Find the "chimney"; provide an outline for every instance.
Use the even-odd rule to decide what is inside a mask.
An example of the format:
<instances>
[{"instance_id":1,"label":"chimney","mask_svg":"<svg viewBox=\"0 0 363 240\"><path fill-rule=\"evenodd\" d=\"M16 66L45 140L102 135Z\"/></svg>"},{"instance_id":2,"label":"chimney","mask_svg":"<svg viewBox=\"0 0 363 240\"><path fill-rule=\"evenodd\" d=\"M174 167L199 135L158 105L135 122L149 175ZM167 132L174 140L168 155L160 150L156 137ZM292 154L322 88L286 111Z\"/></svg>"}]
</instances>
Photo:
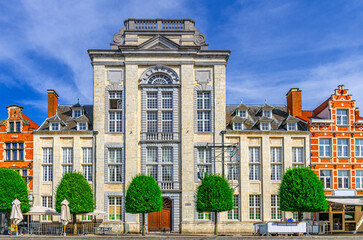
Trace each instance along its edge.
<instances>
[{"instance_id":1,"label":"chimney","mask_svg":"<svg viewBox=\"0 0 363 240\"><path fill-rule=\"evenodd\" d=\"M287 105L287 109L290 113L293 117L300 116L302 115L302 105L301 90L298 89L300 88L291 88L287 94L286 93Z\"/></svg>"},{"instance_id":2,"label":"chimney","mask_svg":"<svg viewBox=\"0 0 363 240\"><path fill-rule=\"evenodd\" d=\"M56 113L58 109L58 95L55 90L51 89L48 89L48 118L54 116Z\"/></svg>"}]
</instances>

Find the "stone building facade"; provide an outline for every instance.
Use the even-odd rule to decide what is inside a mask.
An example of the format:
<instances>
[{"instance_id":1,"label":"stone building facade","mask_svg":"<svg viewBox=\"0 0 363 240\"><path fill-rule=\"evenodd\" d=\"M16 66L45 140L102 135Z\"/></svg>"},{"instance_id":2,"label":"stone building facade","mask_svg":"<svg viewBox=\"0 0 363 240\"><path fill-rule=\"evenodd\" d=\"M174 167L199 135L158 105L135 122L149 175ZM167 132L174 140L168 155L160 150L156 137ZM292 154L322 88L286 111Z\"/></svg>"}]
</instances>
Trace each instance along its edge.
<instances>
[{"instance_id":1,"label":"stone building facade","mask_svg":"<svg viewBox=\"0 0 363 240\"><path fill-rule=\"evenodd\" d=\"M64 173L72 171L82 172L92 187L95 188L95 183L94 179L96 168L94 154L96 134L93 130L93 107L90 105L81 105L77 103L73 105L66 105L58 104L58 94L53 90L48 90L48 117L42 124L37 131L33 132L34 138L34 189L33 193L34 197L34 205L51 208L55 209L55 200L56 188L60 181ZM47 222L59 220L59 216L52 217L44 215L39 220L37 215L33 219ZM91 218L78 216L81 220L91 220Z\"/></svg>"},{"instance_id":2,"label":"stone building facade","mask_svg":"<svg viewBox=\"0 0 363 240\"><path fill-rule=\"evenodd\" d=\"M311 167L324 183L325 191L328 199L331 203L329 207L328 212L316 214L315 219L328 224L329 228L332 232L354 231L357 223L363 214L361 207L362 204L360 200L363 194L363 117L359 116L359 111L353 98L345 87L341 84L328 99L312 111L303 111L301 105L301 91L295 87L287 93L288 105L293 115L308 122L308 128L311 133ZM359 229L362 231L363 227Z\"/></svg>"},{"instance_id":3,"label":"stone building facade","mask_svg":"<svg viewBox=\"0 0 363 240\"><path fill-rule=\"evenodd\" d=\"M28 186L28 190L30 197L30 202L32 205L33 177L33 150L34 146L33 137L33 131L37 130L39 126L23 113L23 107L18 105L11 105L6 107L8 112L8 118L0 121L0 168L9 168L16 171L26 179Z\"/></svg>"},{"instance_id":4,"label":"stone building facade","mask_svg":"<svg viewBox=\"0 0 363 240\"><path fill-rule=\"evenodd\" d=\"M205 224L212 228L210 221L199 219L195 207L195 190L199 183L193 177L196 173L195 157L197 149L221 141L220 132L225 129L225 74L229 51L209 50L203 34L196 29L194 21L189 19L126 19L124 28L114 35L111 49L88 49L94 72L94 130L99 133L97 138L96 209L107 212L103 224L123 228L127 225L130 232L139 231L140 218L136 215L124 213L125 190L135 174L144 173L154 176L163 191L164 204L162 212L148 214L147 227L149 231L196 232L205 230Z\"/></svg>"},{"instance_id":5,"label":"stone building facade","mask_svg":"<svg viewBox=\"0 0 363 240\"><path fill-rule=\"evenodd\" d=\"M257 222L278 221L288 218L297 218L296 214L279 211L279 200L278 193L283 173L289 168L309 166L310 162L310 150L309 133L307 130L306 122L294 117L289 114L285 105L246 105L241 103L240 105L227 105L227 120L226 145L233 143L238 146L237 154L226 154L225 169L227 179L231 181L234 187L235 199L235 210L221 214L221 221L225 222L227 232L253 232L254 228L253 224Z\"/></svg>"}]
</instances>

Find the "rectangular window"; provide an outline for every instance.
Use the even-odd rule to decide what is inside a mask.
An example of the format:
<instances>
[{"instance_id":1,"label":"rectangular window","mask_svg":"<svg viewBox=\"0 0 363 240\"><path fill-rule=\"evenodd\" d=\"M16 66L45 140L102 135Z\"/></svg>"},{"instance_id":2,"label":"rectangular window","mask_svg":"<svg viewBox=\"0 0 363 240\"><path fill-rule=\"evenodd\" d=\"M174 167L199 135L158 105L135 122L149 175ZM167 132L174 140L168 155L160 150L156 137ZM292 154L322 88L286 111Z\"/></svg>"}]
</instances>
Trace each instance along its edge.
<instances>
[{"instance_id":1,"label":"rectangular window","mask_svg":"<svg viewBox=\"0 0 363 240\"><path fill-rule=\"evenodd\" d=\"M82 115L82 111L80 110L73 110L73 118L75 118L75 119L81 116Z\"/></svg>"},{"instance_id":2,"label":"rectangular window","mask_svg":"<svg viewBox=\"0 0 363 240\"><path fill-rule=\"evenodd\" d=\"M16 122L16 130L17 132L21 132L21 122Z\"/></svg>"},{"instance_id":3,"label":"rectangular window","mask_svg":"<svg viewBox=\"0 0 363 240\"><path fill-rule=\"evenodd\" d=\"M82 165L83 174L85 177L87 181L92 181L93 171L93 166L91 165Z\"/></svg>"},{"instance_id":4,"label":"rectangular window","mask_svg":"<svg viewBox=\"0 0 363 240\"><path fill-rule=\"evenodd\" d=\"M198 132L209 132L210 130L210 111L199 111L197 114L197 118Z\"/></svg>"},{"instance_id":5,"label":"rectangular window","mask_svg":"<svg viewBox=\"0 0 363 240\"><path fill-rule=\"evenodd\" d=\"M239 195L234 195L234 199L232 200L234 200L233 209L229 211L228 212L228 220L238 220L239 218Z\"/></svg>"},{"instance_id":6,"label":"rectangular window","mask_svg":"<svg viewBox=\"0 0 363 240\"><path fill-rule=\"evenodd\" d=\"M73 166L71 165L63 165L62 168L62 174L64 175L65 174L73 171Z\"/></svg>"},{"instance_id":7,"label":"rectangular window","mask_svg":"<svg viewBox=\"0 0 363 240\"><path fill-rule=\"evenodd\" d=\"M151 111L147 112L147 132L158 132L158 112L149 112Z\"/></svg>"},{"instance_id":8,"label":"rectangular window","mask_svg":"<svg viewBox=\"0 0 363 240\"><path fill-rule=\"evenodd\" d=\"M331 139L327 138L320 138L319 141L319 153L320 157L330 157L331 155Z\"/></svg>"},{"instance_id":9,"label":"rectangular window","mask_svg":"<svg viewBox=\"0 0 363 240\"><path fill-rule=\"evenodd\" d=\"M172 171L173 173L173 166L171 165L162 165L162 181L165 182L171 182L173 180L173 176Z\"/></svg>"},{"instance_id":10,"label":"rectangular window","mask_svg":"<svg viewBox=\"0 0 363 240\"><path fill-rule=\"evenodd\" d=\"M53 177L53 169L52 167L54 166L50 165L44 165L42 166L43 170L43 181L47 182L51 182Z\"/></svg>"},{"instance_id":11,"label":"rectangular window","mask_svg":"<svg viewBox=\"0 0 363 240\"><path fill-rule=\"evenodd\" d=\"M157 92L147 92L147 109L157 109L158 107L157 94L158 96Z\"/></svg>"},{"instance_id":12,"label":"rectangular window","mask_svg":"<svg viewBox=\"0 0 363 240\"><path fill-rule=\"evenodd\" d=\"M268 117L266 118L271 118L272 114L272 111L270 110L264 110L263 112L263 116Z\"/></svg>"},{"instance_id":13,"label":"rectangular window","mask_svg":"<svg viewBox=\"0 0 363 240\"><path fill-rule=\"evenodd\" d=\"M118 112L110 111L109 114L109 132L122 132L122 112Z\"/></svg>"},{"instance_id":14,"label":"rectangular window","mask_svg":"<svg viewBox=\"0 0 363 240\"><path fill-rule=\"evenodd\" d=\"M43 148L43 164L52 164L53 162L53 148Z\"/></svg>"},{"instance_id":15,"label":"rectangular window","mask_svg":"<svg viewBox=\"0 0 363 240\"><path fill-rule=\"evenodd\" d=\"M148 162L152 162L157 163L158 161L158 148L156 147L147 147L146 150L147 156L146 161Z\"/></svg>"},{"instance_id":16,"label":"rectangular window","mask_svg":"<svg viewBox=\"0 0 363 240\"><path fill-rule=\"evenodd\" d=\"M92 221L92 217L94 216L90 215L82 215L82 221Z\"/></svg>"},{"instance_id":17,"label":"rectangular window","mask_svg":"<svg viewBox=\"0 0 363 240\"><path fill-rule=\"evenodd\" d=\"M211 108L210 103L210 92L198 92L197 95L197 109L200 110L207 110Z\"/></svg>"},{"instance_id":18,"label":"rectangular window","mask_svg":"<svg viewBox=\"0 0 363 240\"><path fill-rule=\"evenodd\" d=\"M109 215L108 220L113 221L121 221L122 211L122 197L118 197L118 196L116 197L109 197L108 209L108 213Z\"/></svg>"},{"instance_id":19,"label":"rectangular window","mask_svg":"<svg viewBox=\"0 0 363 240\"><path fill-rule=\"evenodd\" d=\"M271 218L275 220L278 220L282 219L282 213L279 206L280 206L279 200L279 196L277 195L271 195Z\"/></svg>"},{"instance_id":20,"label":"rectangular window","mask_svg":"<svg viewBox=\"0 0 363 240\"><path fill-rule=\"evenodd\" d=\"M122 92L120 91L116 92L109 92L109 109L117 110L121 110L122 108Z\"/></svg>"},{"instance_id":21,"label":"rectangular window","mask_svg":"<svg viewBox=\"0 0 363 240\"><path fill-rule=\"evenodd\" d=\"M303 148L301 147L294 147L292 148L293 156L293 161L291 162L296 163L303 163Z\"/></svg>"},{"instance_id":22,"label":"rectangular window","mask_svg":"<svg viewBox=\"0 0 363 240\"><path fill-rule=\"evenodd\" d=\"M337 147L337 153L338 157L348 157L348 139L338 139L337 142L338 142Z\"/></svg>"},{"instance_id":23,"label":"rectangular window","mask_svg":"<svg viewBox=\"0 0 363 240\"><path fill-rule=\"evenodd\" d=\"M271 180L274 181L278 181L282 180L282 165L280 164L271 164Z\"/></svg>"},{"instance_id":24,"label":"rectangular window","mask_svg":"<svg viewBox=\"0 0 363 240\"><path fill-rule=\"evenodd\" d=\"M240 123L234 122L236 123L233 123L234 130L242 130L242 125L244 124Z\"/></svg>"},{"instance_id":25,"label":"rectangular window","mask_svg":"<svg viewBox=\"0 0 363 240\"><path fill-rule=\"evenodd\" d=\"M363 170L356 170L356 188L360 188L359 189L363 188Z\"/></svg>"},{"instance_id":26,"label":"rectangular window","mask_svg":"<svg viewBox=\"0 0 363 240\"><path fill-rule=\"evenodd\" d=\"M162 92L162 108L165 109L172 109L173 107L173 101L172 92Z\"/></svg>"},{"instance_id":27,"label":"rectangular window","mask_svg":"<svg viewBox=\"0 0 363 240\"><path fill-rule=\"evenodd\" d=\"M247 110L240 110L239 112L239 116L242 118L247 118Z\"/></svg>"},{"instance_id":28,"label":"rectangular window","mask_svg":"<svg viewBox=\"0 0 363 240\"><path fill-rule=\"evenodd\" d=\"M236 164L228 164L227 167L227 179L231 181L236 181L238 180L239 172L238 166L240 165Z\"/></svg>"},{"instance_id":29,"label":"rectangular window","mask_svg":"<svg viewBox=\"0 0 363 240\"><path fill-rule=\"evenodd\" d=\"M12 161L13 160L24 160L24 143L5 143L6 160Z\"/></svg>"},{"instance_id":30,"label":"rectangular window","mask_svg":"<svg viewBox=\"0 0 363 240\"><path fill-rule=\"evenodd\" d=\"M253 220L260 220L261 218L261 214L260 199L260 195L250 195L249 198L249 207L250 219Z\"/></svg>"},{"instance_id":31,"label":"rectangular window","mask_svg":"<svg viewBox=\"0 0 363 240\"><path fill-rule=\"evenodd\" d=\"M53 196L42 196L42 206L48 208L53 208L52 197ZM42 215L42 220L45 221L51 221L52 219L52 215Z\"/></svg>"},{"instance_id":32,"label":"rectangular window","mask_svg":"<svg viewBox=\"0 0 363 240\"><path fill-rule=\"evenodd\" d=\"M146 175L154 177L154 178L157 182L158 180L157 175L158 177L157 169L158 171L158 166L156 165L147 165L146 168Z\"/></svg>"},{"instance_id":33,"label":"rectangular window","mask_svg":"<svg viewBox=\"0 0 363 240\"><path fill-rule=\"evenodd\" d=\"M59 131L60 129L60 123L56 122L51 122L50 125L50 130L53 131Z\"/></svg>"},{"instance_id":34,"label":"rectangular window","mask_svg":"<svg viewBox=\"0 0 363 240\"><path fill-rule=\"evenodd\" d=\"M15 132L15 123L13 122L9 122L10 124L10 132Z\"/></svg>"},{"instance_id":35,"label":"rectangular window","mask_svg":"<svg viewBox=\"0 0 363 240\"><path fill-rule=\"evenodd\" d=\"M122 182L122 149L108 149L108 166L109 182Z\"/></svg>"},{"instance_id":36,"label":"rectangular window","mask_svg":"<svg viewBox=\"0 0 363 240\"><path fill-rule=\"evenodd\" d=\"M297 131L297 123L287 123L287 130L290 131Z\"/></svg>"},{"instance_id":37,"label":"rectangular window","mask_svg":"<svg viewBox=\"0 0 363 240\"><path fill-rule=\"evenodd\" d=\"M171 112L162 112L162 131L165 132L173 132L173 113Z\"/></svg>"},{"instance_id":38,"label":"rectangular window","mask_svg":"<svg viewBox=\"0 0 363 240\"><path fill-rule=\"evenodd\" d=\"M260 147L250 147L249 150L249 162L260 162Z\"/></svg>"},{"instance_id":39,"label":"rectangular window","mask_svg":"<svg viewBox=\"0 0 363 240\"><path fill-rule=\"evenodd\" d=\"M77 125L77 130L82 131L88 130L87 129L87 123L85 122L78 122Z\"/></svg>"},{"instance_id":40,"label":"rectangular window","mask_svg":"<svg viewBox=\"0 0 363 240\"><path fill-rule=\"evenodd\" d=\"M270 130L270 123L262 122L261 125L261 129L262 131L266 131Z\"/></svg>"},{"instance_id":41,"label":"rectangular window","mask_svg":"<svg viewBox=\"0 0 363 240\"><path fill-rule=\"evenodd\" d=\"M63 148L63 163L66 164L72 164L73 162L73 149L71 148Z\"/></svg>"},{"instance_id":42,"label":"rectangular window","mask_svg":"<svg viewBox=\"0 0 363 240\"><path fill-rule=\"evenodd\" d=\"M160 148L162 149L162 162L168 163L172 163L173 161L173 148L171 147L164 147Z\"/></svg>"},{"instance_id":43,"label":"rectangular window","mask_svg":"<svg viewBox=\"0 0 363 240\"><path fill-rule=\"evenodd\" d=\"M338 188L344 189L348 189L349 187L349 171L347 170L338 170Z\"/></svg>"},{"instance_id":44,"label":"rectangular window","mask_svg":"<svg viewBox=\"0 0 363 240\"><path fill-rule=\"evenodd\" d=\"M93 156L92 148L82 148L82 163L90 163L90 165L93 161L92 158L93 160L92 154Z\"/></svg>"},{"instance_id":45,"label":"rectangular window","mask_svg":"<svg viewBox=\"0 0 363 240\"><path fill-rule=\"evenodd\" d=\"M197 175L198 179L203 179L206 173L212 173L212 158L211 149L207 148L197 148Z\"/></svg>"},{"instance_id":46,"label":"rectangular window","mask_svg":"<svg viewBox=\"0 0 363 240\"><path fill-rule=\"evenodd\" d=\"M271 162L274 163L281 163L282 161L282 156L281 151L282 153L282 148L280 147L271 147L270 151L271 155Z\"/></svg>"},{"instance_id":47,"label":"rectangular window","mask_svg":"<svg viewBox=\"0 0 363 240\"><path fill-rule=\"evenodd\" d=\"M363 139L355 139L355 153L356 157L363 157Z\"/></svg>"},{"instance_id":48,"label":"rectangular window","mask_svg":"<svg viewBox=\"0 0 363 240\"><path fill-rule=\"evenodd\" d=\"M260 164L249 164L249 180L258 181L260 180Z\"/></svg>"},{"instance_id":49,"label":"rectangular window","mask_svg":"<svg viewBox=\"0 0 363 240\"><path fill-rule=\"evenodd\" d=\"M209 212L203 212L201 213L197 213L197 216L198 220L211 220L211 213Z\"/></svg>"},{"instance_id":50,"label":"rectangular window","mask_svg":"<svg viewBox=\"0 0 363 240\"><path fill-rule=\"evenodd\" d=\"M330 189L332 185L332 179L331 170L321 170L320 173L320 180L323 182L325 190L326 189Z\"/></svg>"},{"instance_id":51,"label":"rectangular window","mask_svg":"<svg viewBox=\"0 0 363 240\"><path fill-rule=\"evenodd\" d=\"M348 125L348 110L337 110L337 125Z\"/></svg>"}]
</instances>

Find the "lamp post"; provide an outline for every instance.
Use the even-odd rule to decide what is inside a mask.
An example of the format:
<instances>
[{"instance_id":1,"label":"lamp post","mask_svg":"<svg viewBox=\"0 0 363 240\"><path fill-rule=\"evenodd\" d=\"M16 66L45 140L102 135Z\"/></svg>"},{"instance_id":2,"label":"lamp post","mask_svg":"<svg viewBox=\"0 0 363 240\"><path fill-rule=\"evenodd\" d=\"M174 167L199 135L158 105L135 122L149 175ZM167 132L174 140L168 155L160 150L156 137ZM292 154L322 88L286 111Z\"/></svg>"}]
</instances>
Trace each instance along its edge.
<instances>
[{"instance_id":1,"label":"lamp post","mask_svg":"<svg viewBox=\"0 0 363 240\"><path fill-rule=\"evenodd\" d=\"M222 138L221 140L222 144L222 175L223 179L225 175L225 165L224 161L225 163L224 154L224 136L226 132L227 131L223 130L220 133L220 134Z\"/></svg>"}]
</instances>

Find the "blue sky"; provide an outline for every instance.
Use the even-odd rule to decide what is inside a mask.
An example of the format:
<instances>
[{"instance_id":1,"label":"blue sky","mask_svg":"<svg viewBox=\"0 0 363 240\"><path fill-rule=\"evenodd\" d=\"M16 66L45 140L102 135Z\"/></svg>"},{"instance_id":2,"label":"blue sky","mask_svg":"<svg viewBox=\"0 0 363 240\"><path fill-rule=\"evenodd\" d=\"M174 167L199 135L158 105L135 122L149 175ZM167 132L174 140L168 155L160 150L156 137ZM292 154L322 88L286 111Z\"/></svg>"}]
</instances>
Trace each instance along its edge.
<instances>
[{"instance_id":1,"label":"blue sky","mask_svg":"<svg viewBox=\"0 0 363 240\"><path fill-rule=\"evenodd\" d=\"M47 107L47 96L46 89L54 89L60 94L60 103L76 103L78 97L81 104L92 104L92 68L86 49L108 48L113 36L123 25L123 20L130 18L193 18L196 22L196 27L207 36L210 49L232 50L227 69L227 103L239 103L242 97L245 104L263 103L265 98L272 104L285 104L285 95L291 87L299 87L303 92L303 109L313 109L328 97L339 84L345 84L363 111L363 1L327 1L245 1L161 0L107 1L95 0L61 1L35 0L11 1L1 0L0 8L0 120L7 117L5 106L12 104L19 104L25 107L24 112L40 125L46 117Z\"/></svg>"}]
</instances>

